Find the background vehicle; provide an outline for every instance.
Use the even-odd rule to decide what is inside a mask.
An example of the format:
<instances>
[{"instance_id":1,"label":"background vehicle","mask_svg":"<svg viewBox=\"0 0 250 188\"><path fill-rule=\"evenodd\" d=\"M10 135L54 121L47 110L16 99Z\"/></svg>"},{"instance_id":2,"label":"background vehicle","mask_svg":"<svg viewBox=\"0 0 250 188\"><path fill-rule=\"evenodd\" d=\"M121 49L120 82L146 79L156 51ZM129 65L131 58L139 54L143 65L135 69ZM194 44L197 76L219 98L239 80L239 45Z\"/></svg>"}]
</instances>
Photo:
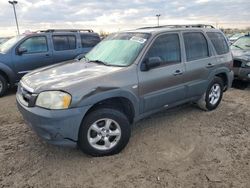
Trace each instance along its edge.
<instances>
[{"instance_id":1,"label":"background vehicle","mask_svg":"<svg viewBox=\"0 0 250 188\"><path fill-rule=\"evenodd\" d=\"M132 123L156 112L189 102L197 102L200 107L205 110L213 110L217 108L225 91L232 85L233 73L230 69L233 61L229 46L222 32L210 26L204 25L184 26L170 26L146 28L112 34L96 46L80 61L74 61L38 70L24 76L20 83L17 94L18 107L24 118L33 129L44 139L50 143L60 145L78 145L85 152L91 155L98 156L115 154L121 151L129 141Z\"/></svg>"},{"instance_id":2,"label":"background vehicle","mask_svg":"<svg viewBox=\"0 0 250 188\"><path fill-rule=\"evenodd\" d=\"M11 38L9 37L0 37L0 44L4 43L5 42Z\"/></svg>"},{"instance_id":3,"label":"background vehicle","mask_svg":"<svg viewBox=\"0 0 250 188\"><path fill-rule=\"evenodd\" d=\"M9 40L0 46L0 97L4 95L8 87L8 86L12 86L18 82L25 74L35 69L42 67L69 60L74 59L77 55L86 53L96 45L100 40L99 35L91 30L45 30L27 34L19 35Z\"/></svg>"},{"instance_id":4,"label":"background vehicle","mask_svg":"<svg viewBox=\"0 0 250 188\"><path fill-rule=\"evenodd\" d=\"M231 46L232 52L234 57L233 72L234 70L235 79L243 81L247 81L250 82L250 36L249 34L240 38L234 43Z\"/></svg>"},{"instance_id":5,"label":"background vehicle","mask_svg":"<svg viewBox=\"0 0 250 188\"><path fill-rule=\"evenodd\" d=\"M241 37L245 35L244 33L237 33L233 34L233 35L229 37L229 42L232 44L233 43Z\"/></svg>"}]
</instances>

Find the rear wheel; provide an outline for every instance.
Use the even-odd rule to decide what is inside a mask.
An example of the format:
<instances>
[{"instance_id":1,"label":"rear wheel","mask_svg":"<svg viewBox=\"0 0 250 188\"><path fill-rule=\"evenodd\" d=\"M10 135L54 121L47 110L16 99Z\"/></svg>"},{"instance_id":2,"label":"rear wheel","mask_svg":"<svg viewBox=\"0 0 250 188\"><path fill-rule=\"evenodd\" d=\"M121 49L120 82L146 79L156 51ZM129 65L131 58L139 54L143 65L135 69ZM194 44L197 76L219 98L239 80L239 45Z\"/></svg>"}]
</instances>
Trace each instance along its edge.
<instances>
[{"instance_id":1,"label":"rear wheel","mask_svg":"<svg viewBox=\"0 0 250 188\"><path fill-rule=\"evenodd\" d=\"M221 78L217 77L214 78L214 79L209 85L206 92L203 96L198 102L198 106L202 109L208 111L210 111L216 109L220 103L222 99L223 95L223 82Z\"/></svg>"},{"instance_id":2,"label":"rear wheel","mask_svg":"<svg viewBox=\"0 0 250 188\"><path fill-rule=\"evenodd\" d=\"M127 144L129 140L131 132L130 124L127 117L123 113L118 110L109 108L101 108L94 111L87 115L80 128L79 133L78 144L81 150L85 153L94 156L103 156L116 154L120 152Z\"/></svg>"},{"instance_id":3,"label":"rear wheel","mask_svg":"<svg viewBox=\"0 0 250 188\"><path fill-rule=\"evenodd\" d=\"M7 90L8 84L5 78L1 75L0 76L0 97L4 96Z\"/></svg>"}]
</instances>

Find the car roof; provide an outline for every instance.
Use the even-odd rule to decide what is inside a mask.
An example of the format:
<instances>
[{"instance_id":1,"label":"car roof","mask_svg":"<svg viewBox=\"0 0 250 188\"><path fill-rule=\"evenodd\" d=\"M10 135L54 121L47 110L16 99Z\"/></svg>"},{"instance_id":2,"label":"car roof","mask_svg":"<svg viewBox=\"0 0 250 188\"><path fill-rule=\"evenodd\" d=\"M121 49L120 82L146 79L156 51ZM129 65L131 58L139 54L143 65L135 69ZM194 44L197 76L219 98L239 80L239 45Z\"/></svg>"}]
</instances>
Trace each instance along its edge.
<instances>
[{"instance_id":1,"label":"car roof","mask_svg":"<svg viewBox=\"0 0 250 188\"><path fill-rule=\"evenodd\" d=\"M220 30L213 27L214 26L206 25L165 25L167 26L153 27L148 27L140 28L132 30L124 31L127 32L134 32L145 33L156 34L164 32L182 31L195 31L218 32L218 31L221 32Z\"/></svg>"},{"instance_id":2,"label":"car roof","mask_svg":"<svg viewBox=\"0 0 250 188\"><path fill-rule=\"evenodd\" d=\"M21 35L28 36L35 36L43 34L43 35L52 34L60 35L67 34L67 35L70 34L76 34L93 35L98 35L99 37L98 33L97 33L90 29L50 29L46 30L40 30L33 32L31 32L29 31Z\"/></svg>"}]
</instances>

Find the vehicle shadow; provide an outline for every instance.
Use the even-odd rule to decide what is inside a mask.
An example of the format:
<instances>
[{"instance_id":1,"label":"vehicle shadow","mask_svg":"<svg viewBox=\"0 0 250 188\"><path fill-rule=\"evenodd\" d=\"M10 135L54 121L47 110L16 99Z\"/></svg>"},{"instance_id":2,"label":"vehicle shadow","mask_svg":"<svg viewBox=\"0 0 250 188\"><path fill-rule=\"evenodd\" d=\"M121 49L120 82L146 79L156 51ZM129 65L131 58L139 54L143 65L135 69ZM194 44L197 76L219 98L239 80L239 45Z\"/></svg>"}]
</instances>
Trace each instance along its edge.
<instances>
[{"instance_id":1,"label":"vehicle shadow","mask_svg":"<svg viewBox=\"0 0 250 188\"><path fill-rule=\"evenodd\" d=\"M2 97L6 97L10 96L15 95L17 91L17 87L12 87L14 88L10 88L7 92L5 96Z\"/></svg>"},{"instance_id":2,"label":"vehicle shadow","mask_svg":"<svg viewBox=\"0 0 250 188\"><path fill-rule=\"evenodd\" d=\"M246 82L239 80L234 80L232 86L233 88L243 90L247 89L250 85L248 82Z\"/></svg>"}]
</instances>

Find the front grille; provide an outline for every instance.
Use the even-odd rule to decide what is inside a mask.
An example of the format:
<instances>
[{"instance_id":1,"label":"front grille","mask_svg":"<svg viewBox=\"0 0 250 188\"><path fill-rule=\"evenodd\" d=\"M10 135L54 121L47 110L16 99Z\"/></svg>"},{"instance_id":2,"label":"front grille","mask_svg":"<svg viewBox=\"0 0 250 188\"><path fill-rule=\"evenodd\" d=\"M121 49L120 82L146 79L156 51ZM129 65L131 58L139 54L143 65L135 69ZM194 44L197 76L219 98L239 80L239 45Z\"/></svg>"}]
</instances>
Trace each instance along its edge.
<instances>
[{"instance_id":1,"label":"front grille","mask_svg":"<svg viewBox=\"0 0 250 188\"><path fill-rule=\"evenodd\" d=\"M20 84L18 88L18 93L20 101L26 106L30 107L34 107L35 105L35 103L37 95L32 93L29 91L24 87Z\"/></svg>"},{"instance_id":2,"label":"front grille","mask_svg":"<svg viewBox=\"0 0 250 188\"><path fill-rule=\"evenodd\" d=\"M32 96L32 93L28 91L23 87L21 87L21 94L23 98L23 100L29 104L30 101Z\"/></svg>"}]
</instances>

